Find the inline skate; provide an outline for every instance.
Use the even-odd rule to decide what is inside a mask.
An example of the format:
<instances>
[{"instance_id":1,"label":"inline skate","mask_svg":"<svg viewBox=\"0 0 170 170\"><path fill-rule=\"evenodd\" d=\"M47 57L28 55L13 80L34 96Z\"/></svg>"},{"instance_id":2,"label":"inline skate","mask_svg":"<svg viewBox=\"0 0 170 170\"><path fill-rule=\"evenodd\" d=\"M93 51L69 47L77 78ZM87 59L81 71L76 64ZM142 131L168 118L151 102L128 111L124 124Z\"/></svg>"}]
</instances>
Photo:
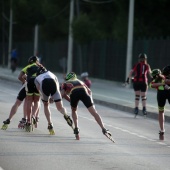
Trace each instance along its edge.
<instances>
[{"instance_id":1,"label":"inline skate","mask_svg":"<svg viewBox=\"0 0 170 170\"><path fill-rule=\"evenodd\" d=\"M28 122L25 124L25 131L27 132L31 132L32 128L32 124Z\"/></svg>"},{"instance_id":2,"label":"inline skate","mask_svg":"<svg viewBox=\"0 0 170 170\"><path fill-rule=\"evenodd\" d=\"M10 120L8 119L2 122L5 124L3 124L1 129L4 130L6 130L7 129L9 124L10 124Z\"/></svg>"},{"instance_id":3,"label":"inline skate","mask_svg":"<svg viewBox=\"0 0 170 170\"><path fill-rule=\"evenodd\" d=\"M26 118L22 118L18 125L18 128L23 129L25 128L26 120Z\"/></svg>"},{"instance_id":4,"label":"inline skate","mask_svg":"<svg viewBox=\"0 0 170 170\"><path fill-rule=\"evenodd\" d=\"M103 128L102 131L104 135L114 143L115 143L114 139L113 139L111 134L108 129Z\"/></svg>"},{"instance_id":5,"label":"inline skate","mask_svg":"<svg viewBox=\"0 0 170 170\"><path fill-rule=\"evenodd\" d=\"M69 118L71 117L65 114L64 117L64 118L70 127L73 129L73 122L71 118Z\"/></svg>"},{"instance_id":6,"label":"inline skate","mask_svg":"<svg viewBox=\"0 0 170 170\"><path fill-rule=\"evenodd\" d=\"M39 117L34 117L33 115L32 120L32 122L35 128L37 128L39 120Z\"/></svg>"},{"instance_id":7,"label":"inline skate","mask_svg":"<svg viewBox=\"0 0 170 170\"><path fill-rule=\"evenodd\" d=\"M160 140L164 140L164 133L166 132L159 131L159 138Z\"/></svg>"},{"instance_id":8,"label":"inline skate","mask_svg":"<svg viewBox=\"0 0 170 170\"><path fill-rule=\"evenodd\" d=\"M54 131L52 123L48 124L47 130L48 129L50 133L50 135L55 135L55 131Z\"/></svg>"},{"instance_id":9,"label":"inline skate","mask_svg":"<svg viewBox=\"0 0 170 170\"><path fill-rule=\"evenodd\" d=\"M134 112L135 115L134 118L138 117L137 116L139 111L138 107L135 107Z\"/></svg>"},{"instance_id":10,"label":"inline skate","mask_svg":"<svg viewBox=\"0 0 170 170\"><path fill-rule=\"evenodd\" d=\"M144 118L146 118L147 114L146 107L143 107L142 113L143 111Z\"/></svg>"},{"instance_id":11,"label":"inline skate","mask_svg":"<svg viewBox=\"0 0 170 170\"><path fill-rule=\"evenodd\" d=\"M74 128L74 132L76 139L76 140L80 140L79 131L80 131L79 128Z\"/></svg>"}]
</instances>

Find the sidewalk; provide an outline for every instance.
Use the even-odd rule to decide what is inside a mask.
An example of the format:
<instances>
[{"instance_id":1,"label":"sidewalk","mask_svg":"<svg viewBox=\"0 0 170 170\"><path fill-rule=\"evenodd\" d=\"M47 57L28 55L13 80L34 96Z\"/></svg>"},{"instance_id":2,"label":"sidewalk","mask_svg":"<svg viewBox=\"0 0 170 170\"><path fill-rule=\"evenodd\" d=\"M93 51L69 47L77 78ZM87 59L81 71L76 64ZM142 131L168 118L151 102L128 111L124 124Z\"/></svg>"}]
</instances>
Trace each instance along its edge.
<instances>
[{"instance_id":1,"label":"sidewalk","mask_svg":"<svg viewBox=\"0 0 170 170\"><path fill-rule=\"evenodd\" d=\"M96 104L100 104L106 106L123 111L130 113L133 118L134 104L134 92L132 88L133 87L124 87L123 88L122 83L110 81L100 80L102 79L96 79L90 78L92 82L92 87L91 87L93 94L94 101ZM151 118L158 119L158 113L156 97L156 90L154 89L150 89L148 90L147 99L147 107L148 115L147 117ZM0 79L17 82L19 83L18 76L21 70L17 69L13 74L10 69L0 67ZM165 112L165 120L166 122L170 122L170 106L168 102L168 100L166 105ZM55 73L59 80L59 82L63 82L63 75L61 74ZM142 109L141 102L140 105L139 110L141 110ZM140 111L138 115L142 115L142 111Z\"/></svg>"}]
</instances>

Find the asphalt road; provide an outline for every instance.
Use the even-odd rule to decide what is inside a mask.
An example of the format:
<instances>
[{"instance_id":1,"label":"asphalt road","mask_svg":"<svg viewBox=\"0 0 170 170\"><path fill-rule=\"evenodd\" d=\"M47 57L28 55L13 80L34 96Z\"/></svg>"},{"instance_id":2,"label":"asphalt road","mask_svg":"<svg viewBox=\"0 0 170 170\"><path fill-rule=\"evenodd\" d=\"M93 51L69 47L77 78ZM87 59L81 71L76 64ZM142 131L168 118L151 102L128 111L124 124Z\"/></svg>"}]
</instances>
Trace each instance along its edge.
<instances>
[{"instance_id":1,"label":"asphalt road","mask_svg":"<svg viewBox=\"0 0 170 170\"><path fill-rule=\"evenodd\" d=\"M134 119L132 114L107 107L100 105L96 105L96 108L103 119L105 125L111 132L116 142L115 145L103 135L100 128L94 120L92 116L88 113L85 107L80 103L78 110L79 115L80 141L75 140L75 138L71 128L67 124L60 113L55 108L53 104L50 107L56 135L50 136L47 129L47 122L43 112L43 108L41 106L40 117L40 121L37 129L29 133L17 128L18 123L22 116L22 105L20 108L6 131L0 130L0 167L5 170L28 170L32 169L41 170L61 170L65 169L74 170L115 170L125 170L129 169L134 170L161 170L159 169L169 170L170 164L169 157L170 159L170 125L166 123L165 128L166 128L165 141L159 140L158 133L159 129L157 120L149 119L144 119L141 115L136 119ZM1 80L0 87L0 122L2 123L8 116L11 107L14 102L21 84ZM64 100L64 104L70 115L70 109L69 104Z\"/></svg>"}]
</instances>

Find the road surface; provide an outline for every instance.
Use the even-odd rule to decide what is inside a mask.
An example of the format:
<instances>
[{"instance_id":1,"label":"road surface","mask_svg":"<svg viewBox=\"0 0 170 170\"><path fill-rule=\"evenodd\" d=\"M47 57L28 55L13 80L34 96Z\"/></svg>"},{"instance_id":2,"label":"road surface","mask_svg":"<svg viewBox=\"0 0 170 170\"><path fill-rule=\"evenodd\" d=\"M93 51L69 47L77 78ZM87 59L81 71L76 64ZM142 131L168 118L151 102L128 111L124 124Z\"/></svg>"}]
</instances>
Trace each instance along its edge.
<instances>
[{"instance_id":1,"label":"road surface","mask_svg":"<svg viewBox=\"0 0 170 170\"><path fill-rule=\"evenodd\" d=\"M6 131L0 130L0 167L4 170L28 170L32 169L39 170L62 170L66 169L71 170L125 170L129 169L134 170L169 170L170 164L170 124L165 124L166 131L165 140L163 141L159 140L158 133L159 129L157 120L149 119L145 119L140 116L134 119L132 114L126 112L120 111L105 107L101 105L96 105L96 108L101 116L106 126L111 132L116 142L115 144L113 143L103 135L100 128L80 101L78 109L79 117L80 137L80 141L75 140L75 138L71 128L68 126L63 117L56 109L54 103L50 107L52 114L52 118L56 135L50 136L47 129L47 122L43 112L43 107L41 107L40 114L40 121L37 129L30 133L17 128L19 120L22 118L22 105L20 108ZM11 107L15 101L18 92L20 87L20 83L14 83L3 80L0 84L0 123L7 119ZM64 104L70 115L69 103L64 101Z\"/></svg>"}]
</instances>

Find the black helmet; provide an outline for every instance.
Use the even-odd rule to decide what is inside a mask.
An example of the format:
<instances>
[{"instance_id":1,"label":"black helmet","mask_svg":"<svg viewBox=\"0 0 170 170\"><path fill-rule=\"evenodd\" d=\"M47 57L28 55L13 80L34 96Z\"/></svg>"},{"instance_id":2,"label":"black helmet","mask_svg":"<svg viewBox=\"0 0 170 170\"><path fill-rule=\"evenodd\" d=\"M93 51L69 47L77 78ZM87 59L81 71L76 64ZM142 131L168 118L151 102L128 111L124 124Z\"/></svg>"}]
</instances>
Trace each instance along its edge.
<instances>
[{"instance_id":1,"label":"black helmet","mask_svg":"<svg viewBox=\"0 0 170 170\"><path fill-rule=\"evenodd\" d=\"M73 72L71 72L67 74L65 78L66 81L74 78L76 79L77 77L75 73Z\"/></svg>"},{"instance_id":2,"label":"black helmet","mask_svg":"<svg viewBox=\"0 0 170 170\"><path fill-rule=\"evenodd\" d=\"M155 77L161 74L161 70L159 69L153 69L151 74L153 78L157 78Z\"/></svg>"},{"instance_id":3,"label":"black helmet","mask_svg":"<svg viewBox=\"0 0 170 170\"><path fill-rule=\"evenodd\" d=\"M47 69L44 67L42 66L38 68L36 74L37 76L46 72L47 72Z\"/></svg>"},{"instance_id":4,"label":"black helmet","mask_svg":"<svg viewBox=\"0 0 170 170\"><path fill-rule=\"evenodd\" d=\"M144 53L140 53L138 57L140 59L147 59L147 55Z\"/></svg>"},{"instance_id":5,"label":"black helmet","mask_svg":"<svg viewBox=\"0 0 170 170\"><path fill-rule=\"evenodd\" d=\"M162 70L163 75L168 76L170 75L170 66L165 66Z\"/></svg>"},{"instance_id":6,"label":"black helmet","mask_svg":"<svg viewBox=\"0 0 170 170\"><path fill-rule=\"evenodd\" d=\"M39 58L37 56L32 56L28 59L28 63L31 64L36 63L34 62L39 61Z\"/></svg>"}]
</instances>

